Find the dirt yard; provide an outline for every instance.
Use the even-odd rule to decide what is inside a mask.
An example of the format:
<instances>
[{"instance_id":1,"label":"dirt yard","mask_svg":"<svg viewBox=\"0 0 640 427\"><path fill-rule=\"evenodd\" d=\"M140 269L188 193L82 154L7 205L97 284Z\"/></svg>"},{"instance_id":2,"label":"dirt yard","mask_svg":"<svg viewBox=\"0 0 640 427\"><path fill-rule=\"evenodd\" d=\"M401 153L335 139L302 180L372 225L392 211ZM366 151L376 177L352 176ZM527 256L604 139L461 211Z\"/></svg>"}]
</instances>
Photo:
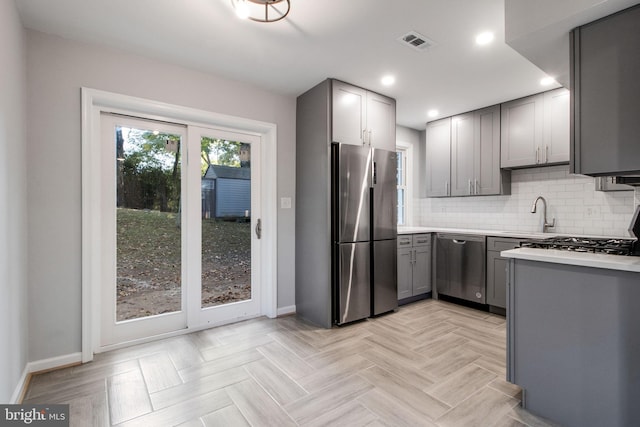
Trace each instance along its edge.
<instances>
[{"instance_id":1,"label":"dirt yard","mask_svg":"<svg viewBox=\"0 0 640 427\"><path fill-rule=\"evenodd\" d=\"M118 209L117 272L117 320L119 321L180 310L181 302L180 272L181 257L180 231L176 222L176 214L128 209ZM205 219L202 225L202 305L206 307L249 299L251 295L250 282L251 273L250 226L249 222L221 221Z\"/></svg>"}]
</instances>

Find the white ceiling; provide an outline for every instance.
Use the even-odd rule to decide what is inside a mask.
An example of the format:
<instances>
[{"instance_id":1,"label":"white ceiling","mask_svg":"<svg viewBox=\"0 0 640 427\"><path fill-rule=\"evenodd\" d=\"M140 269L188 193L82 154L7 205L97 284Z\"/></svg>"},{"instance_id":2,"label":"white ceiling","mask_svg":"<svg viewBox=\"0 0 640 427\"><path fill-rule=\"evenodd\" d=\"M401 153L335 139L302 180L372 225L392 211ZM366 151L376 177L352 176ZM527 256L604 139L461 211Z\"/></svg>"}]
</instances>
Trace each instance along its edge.
<instances>
[{"instance_id":1,"label":"white ceiling","mask_svg":"<svg viewBox=\"0 0 640 427\"><path fill-rule=\"evenodd\" d=\"M291 12L285 20L269 24L237 20L229 0L16 0L24 25L29 28L71 39L108 46L247 82L281 94L296 96L328 77L333 77L397 98L397 123L416 129L425 129L428 109L438 109L442 117L472 110L545 90L539 83L544 73L504 43L504 0L292 0ZM426 51L418 53L395 40L412 29L438 43ZM496 38L492 45L481 47L474 43L475 34L488 30L495 32ZM383 87L379 80L386 72L396 76L396 85Z\"/></svg>"}]
</instances>

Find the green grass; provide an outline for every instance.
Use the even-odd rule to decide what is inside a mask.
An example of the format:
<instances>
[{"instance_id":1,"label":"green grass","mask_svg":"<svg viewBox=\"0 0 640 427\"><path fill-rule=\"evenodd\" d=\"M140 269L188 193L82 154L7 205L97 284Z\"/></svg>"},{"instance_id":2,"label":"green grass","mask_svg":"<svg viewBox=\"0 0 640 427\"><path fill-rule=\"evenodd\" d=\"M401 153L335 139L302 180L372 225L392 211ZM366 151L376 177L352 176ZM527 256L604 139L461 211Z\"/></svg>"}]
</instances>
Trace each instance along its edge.
<instances>
[{"instance_id":1,"label":"green grass","mask_svg":"<svg viewBox=\"0 0 640 427\"><path fill-rule=\"evenodd\" d=\"M181 264L181 230L177 225L175 213L120 208L117 212L117 269L118 321L179 310L180 306ZM251 294L251 227L249 222L224 221L208 219L202 221L202 274L201 278L203 307L247 299Z\"/></svg>"},{"instance_id":2,"label":"green grass","mask_svg":"<svg viewBox=\"0 0 640 427\"><path fill-rule=\"evenodd\" d=\"M117 212L117 247L119 275L129 276L128 272L141 274L146 277L155 278L154 283L162 283L171 278L174 283L179 283L181 259L181 229L177 227L176 213L119 208ZM251 234L250 223L209 219L204 219L202 223L202 257L203 271L224 264L242 264L250 262Z\"/></svg>"}]
</instances>

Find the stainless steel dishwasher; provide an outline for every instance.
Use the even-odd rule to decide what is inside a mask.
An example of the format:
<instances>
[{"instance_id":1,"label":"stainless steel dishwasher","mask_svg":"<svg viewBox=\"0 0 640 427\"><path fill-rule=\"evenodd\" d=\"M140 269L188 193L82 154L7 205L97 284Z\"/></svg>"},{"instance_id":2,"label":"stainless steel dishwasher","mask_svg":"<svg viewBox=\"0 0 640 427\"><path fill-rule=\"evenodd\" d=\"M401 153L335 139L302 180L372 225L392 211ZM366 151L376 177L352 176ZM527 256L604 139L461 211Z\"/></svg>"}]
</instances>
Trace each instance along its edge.
<instances>
[{"instance_id":1,"label":"stainless steel dishwasher","mask_svg":"<svg viewBox=\"0 0 640 427\"><path fill-rule=\"evenodd\" d=\"M486 261L486 236L438 233L436 240L436 290L437 294L445 295L483 304L486 304L486 281L485 277Z\"/></svg>"}]
</instances>

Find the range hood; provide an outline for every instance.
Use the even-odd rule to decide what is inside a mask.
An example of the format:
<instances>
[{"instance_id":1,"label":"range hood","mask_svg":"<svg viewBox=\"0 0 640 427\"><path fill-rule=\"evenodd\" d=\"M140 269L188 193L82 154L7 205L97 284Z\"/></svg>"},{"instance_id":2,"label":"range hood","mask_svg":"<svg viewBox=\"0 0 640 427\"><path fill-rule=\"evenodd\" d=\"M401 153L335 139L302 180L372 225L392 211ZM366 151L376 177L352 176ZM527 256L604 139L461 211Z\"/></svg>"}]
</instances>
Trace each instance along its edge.
<instances>
[{"instance_id":1,"label":"range hood","mask_svg":"<svg viewBox=\"0 0 640 427\"><path fill-rule=\"evenodd\" d=\"M505 42L517 52L526 58L565 87L570 88L570 60L569 56L570 44L569 34L573 28L586 24L637 4L639 0L573 0L569 1L547 0L526 1L522 0L505 0Z\"/></svg>"},{"instance_id":2,"label":"range hood","mask_svg":"<svg viewBox=\"0 0 640 427\"><path fill-rule=\"evenodd\" d=\"M623 184L633 186L640 186L640 175L625 175L623 176L617 176L613 177L613 183L618 184Z\"/></svg>"}]
</instances>

